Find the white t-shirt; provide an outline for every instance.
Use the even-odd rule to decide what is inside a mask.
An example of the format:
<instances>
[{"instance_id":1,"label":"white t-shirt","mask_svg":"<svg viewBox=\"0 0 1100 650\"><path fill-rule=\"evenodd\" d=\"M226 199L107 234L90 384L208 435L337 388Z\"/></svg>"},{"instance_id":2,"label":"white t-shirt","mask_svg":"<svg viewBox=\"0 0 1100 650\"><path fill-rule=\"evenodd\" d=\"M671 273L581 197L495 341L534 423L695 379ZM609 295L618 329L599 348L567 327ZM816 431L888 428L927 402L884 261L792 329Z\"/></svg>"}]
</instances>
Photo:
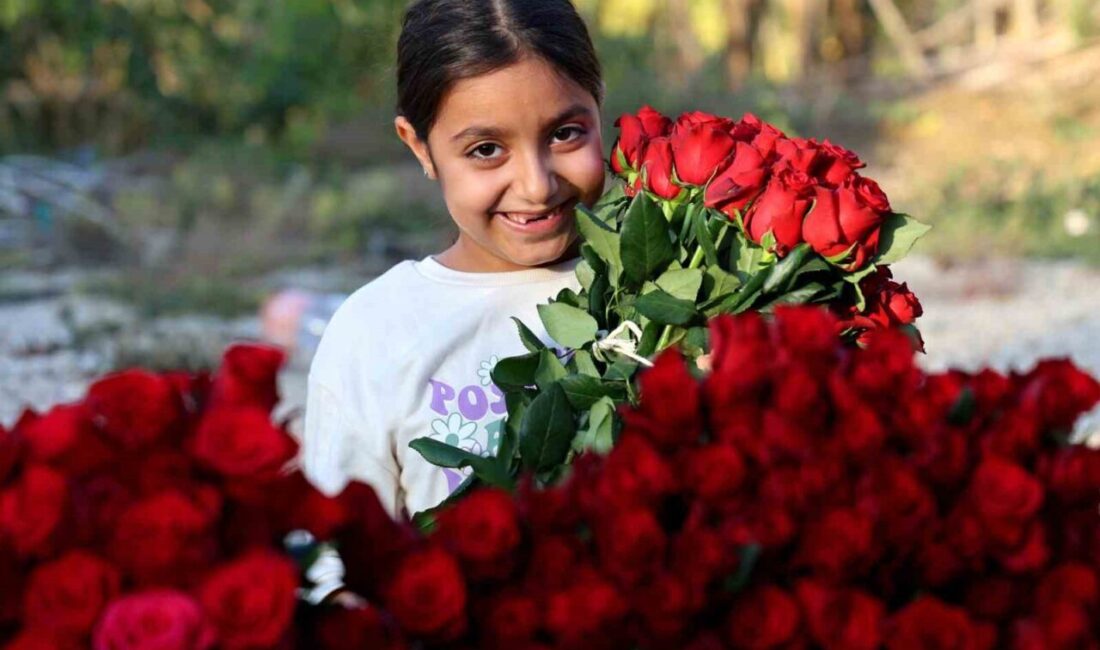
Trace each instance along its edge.
<instances>
[{"instance_id":1,"label":"white t-shirt","mask_svg":"<svg viewBox=\"0 0 1100 650\"><path fill-rule=\"evenodd\" d=\"M310 368L301 455L303 473L320 491L336 495L351 479L370 484L391 516L408 516L439 504L464 479L464 473L431 465L407 445L414 439L427 436L481 455L495 454L507 412L502 394L488 375L498 359L526 353L511 316L519 318L548 346L558 348L543 327L536 308L564 288L581 289L574 270L581 257L554 265L509 272L476 273L451 270L428 256L418 261L404 260L348 297L327 325Z\"/></svg>"}]
</instances>

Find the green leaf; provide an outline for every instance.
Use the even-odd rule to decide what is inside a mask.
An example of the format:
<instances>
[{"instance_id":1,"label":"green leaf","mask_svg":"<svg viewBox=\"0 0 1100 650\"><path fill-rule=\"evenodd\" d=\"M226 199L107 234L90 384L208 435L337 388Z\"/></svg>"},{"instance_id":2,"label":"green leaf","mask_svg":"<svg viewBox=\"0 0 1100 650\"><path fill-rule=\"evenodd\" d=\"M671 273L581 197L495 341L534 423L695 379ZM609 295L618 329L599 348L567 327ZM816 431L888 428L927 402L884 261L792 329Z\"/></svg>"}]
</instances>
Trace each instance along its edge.
<instances>
[{"instance_id":1,"label":"green leaf","mask_svg":"<svg viewBox=\"0 0 1100 650\"><path fill-rule=\"evenodd\" d=\"M708 267L718 266L718 261L717 252L713 236L706 218L707 212L702 206L697 205L693 205L693 209L689 213L691 219L693 223L693 229L696 238L704 253L704 258Z\"/></svg>"},{"instance_id":2,"label":"green leaf","mask_svg":"<svg viewBox=\"0 0 1100 650\"><path fill-rule=\"evenodd\" d=\"M537 309L548 333L559 345L572 348L578 348L595 339L596 332L599 328L596 320L585 310L560 302L545 304L538 304Z\"/></svg>"},{"instance_id":3,"label":"green leaf","mask_svg":"<svg viewBox=\"0 0 1100 650\"><path fill-rule=\"evenodd\" d=\"M515 322L522 343L529 352L537 352L547 347L520 319L514 316L510 318Z\"/></svg>"},{"instance_id":4,"label":"green leaf","mask_svg":"<svg viewBox=\"0 0 1100 650\"><path fill-rule=\"evenodd\" d=\"M894 263L905 257L912 248L916 241L930 230L932 226L920 222L905 214L891 213L881 227L880 233L879 252L873 263L877 265L882 265Z\"/></svg>"},{"instance_id":5,"label":"green leaf","mask_svg":"<svg viewBox=\"0 0 1100 650\"><path fill-rule=\"evenodd\" d=\"M614 401L609 397L604 397L592 404L589 414L587 428L577 434L573 441L572 447L577 453L592 452L602 455L608 453L614 444L614 415L616 406Z\"/></svg>"},{"instance_id":6,"label":"green leaf","mask_svg":"<svg viewBox=\"0 0 1100 650\"><path fill-rule=\"evenodd\" d=\"M597 275L588 293L587 298L588 313L596 318L598 324L603 325L606 321L606 316L608 296L610 286L606 275Z\"/></svg>"},{"instance_id":7,"label":"green leaf","mask_svg":"<svg viewBox=\"0 0 1100 650\"><path fill-rule=\"evenodd\" d=\"M627 359L623 359L615 362L609 366L604 376L604 380L615 381L624 381L629 382L637 370L638 366L637 362Z\"/></svg>"},{"instance_id":8,"label":"green leaf","mask_svg":"<svg viewBox=\"0 0 1100 650\"><path fill-rule=\"evenodd\" d=\"M656 285L669 294L680 299L695 302L703 280L703 270L697 269L679 269L667 271L657 279Z\"/></svg>"},{"instance_id":9,"label":"green leaf","mask_svg":"<svg viewBox=\"0 0 1100 650\"><path fill-rule=\"evenodd\" d=\"M518 391L504 393L507 407L508 415L505 421L506 435L502 438L501 449L497 456L503 457L509 448L514 449L518 438L519 426L528 407L538 393L534 390L525 389Z\"/></svg>"},{"instance_id":10,"label":"green leaf","mask_svg":"<svg viewBox=\"0 0 1100 650\"><path fill-rule=\"evenodd\" d=\"M578 205L576 222L581 236L587 245L589 245L608 267L609 280L612 286L618 286L619 276L624 268L620 253L620 235L606 225L600 218L593 214L582 206Z\"/></svg>"},{"instance_id":11,"label":"green leaf","mask_svg":"<svg viewBox=\"0 0 1100 650\"><path fill-rule=\"evenodd\" d=\"M705 272L706 276L705 280L706 294L709 300L730 294L737 290L742 284L741 279L718 266L714 265L707 268Z\"/></svg>"},{"instance_id":12,"label":"green leaf","mask_svg":"<svg viewBox=\"0 0 1100 650\"><path fill-rule=\"evenodd\" d=\"M622 183L614 183L611 188L598 199L593 208L597 210L607 207L623 203L629 199L625 194L625 185Z\"/></svg>"},{"instance_id":13,"label":"green leaf","mask_svg":"<svg viewBox=\"0 0 1100 650\"><path fill-rule=\"evenodd\" d=\"M581 287L586 291L590 288L595 278L596 273L586 260L582 259L578 263L575 268L575 274Z\"/></svg>"},{"instance_id":14,"label":"green leaf","mask_svg":"<svg viewBox=\"0 0 1100 650\"><path fill-rule=\"evenodd\" d=\"M597 401L605 396L609 396L617 392L613 384L603 382L599 378L581 374L573 374L562 378L559 383L569 400L572 407L578 412L589 408Z\"/></svg>"},{"instance_id":15,"label":"green leaf","mask_svg":"<svg viewBox=\"0 0 1100 650\"><path fill-rule=\"evenodd\" d=\"M536 397L528 408L520 428L520 449L524 466L528 469L541 472L548 470L562 463L568 452L575 433L575 417L565 393L561 386L555 383Z\"/></svg>"},{"instance_id":16,"label":"green leaf","mask_svg":"<svg viewBox=\"0 0 1100 650\"><path fill-rule=\"evenodd\" d=\"M790 286L790 281L794 279L795 275L812 251L808 244L803 243L792 249L788 254L772 267L762 288L764 293L773 293L777 291L786 291Z\"/></svg>"},{"instance_id":17,"label":"green leaf","mask_svg":"<svg viewBox=\"0 0 1100 650\"><path fill-rule=\"evenodd\" d=\"M513 357L507 357L498 361L490 373L493 383L503 390L523 388L535 384L535 377L539 364L541 351Z\"/></svg>"},{"instance_id":18,"label":"green leaf","mask_svg":"<svg viewBox=\"0 0 1100 650\"><path fill-rule=\"evenodd\" d=\"M642 335L640 338L637 349L637 355L645 357L652 355L660 338L664 325L655 321L649 321L643 328Z\"/></svg>"},{"instance_id":19,"label":"green leaf","mask_svg":"<svg viewBox=\"0 0 1100 650\"><path fill-rule=\"evenodd\" d=\"M568 374L564 366L560 360L552 350L547 349L541 351L538 366L535 372L535 382L540 390L545 390L551 385Z\"/></svg>"},{"instance_id":20,"label":"green leaf","mask_svg":"<svg viewBox=\"0 0 1100 650\"><path fill-rule=\"evenodd\" d=\"M421 437L410 442L409 446L415 450L430 463L442 467L460 469L469 466L483 480L490 485L512 489L512 480L510 474L494 457L483 457L447 444L441 441L426 437Z\"/></svg>"},{"instance_id":21,"label":"green leaf","mask_svg":"<svg viewBox=\"0 0 1100 650\"><path fill-rule=\"evenodd\" d=\"M600 377L599 371L596 367L591 353L586 350L577 350L574 355L572 360L576 367L578 373L598 378Z\"/></svg>"},{"instance_id":22,"label":"green leaf","mask_svg":"<svg viewBox=\"0 0 1100 650\"><path fill-rule=\"evenodd\" d=\"M642 192L634 200L627 211L622 229L621 248L623 271L625 278L635 286L639 286L654 276L655 272L663 268L676 258L676 252L671 241L668 224L659 206Z\"/></svg>"},{"instance_id":23,"label":"green leaf","mask_svg":"<svg viewBox=\"0 0 1100 650\"><path fill-rule=\"evenodd\" d=\"M732 240L730 251L730 267L738 272L740 279L744 282L749 282L748 278L757 273L764 255L764 249L749 241L743 234L737 232Z\"/></svg>"},{"instance_id":24,"label":"green leaf","mask_svg":"<svg viewBox=\"0 0 1100 650\"><path fill-rule=\"evenodd\" d=\"M652 320L663 324L684 325L697 315L695 302L677 298L663 291L659 290L640 296L635 302L635 307L638 311Z\"/></svg>"},{"instance_id":25,"label":"green leaf","mask_svg":"<svg viewBox=\"0 0 1100 650\"><path fill-rule=\"evenodd\" d=\"M808 284L780 294L765 305L762 309L769 311L778 305L787 305L804 304L809 302L826 288L820 283L812 282Z\"/></svg>"}]
</instances>

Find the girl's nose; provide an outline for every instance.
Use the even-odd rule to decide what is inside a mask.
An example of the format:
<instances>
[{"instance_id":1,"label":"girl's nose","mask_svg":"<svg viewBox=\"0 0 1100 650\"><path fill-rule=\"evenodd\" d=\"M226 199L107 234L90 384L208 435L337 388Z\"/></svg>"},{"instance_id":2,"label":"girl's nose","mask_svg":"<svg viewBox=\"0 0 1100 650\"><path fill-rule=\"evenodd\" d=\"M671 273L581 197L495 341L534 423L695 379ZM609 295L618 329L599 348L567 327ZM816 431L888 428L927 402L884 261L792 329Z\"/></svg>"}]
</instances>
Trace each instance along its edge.
<instances>
[{"instance_id":1,"label":"girl's nose","mask_svg":"<svg viewBox=\"0 0 1100 650\"><path fill-rule=\"evenodd\" d=\"M516 181L518 192L529 204L548 207L558 193L558 179L554 169L544 152L535 151L527 154L522 160Z\"/></svg>"}]
</instances>

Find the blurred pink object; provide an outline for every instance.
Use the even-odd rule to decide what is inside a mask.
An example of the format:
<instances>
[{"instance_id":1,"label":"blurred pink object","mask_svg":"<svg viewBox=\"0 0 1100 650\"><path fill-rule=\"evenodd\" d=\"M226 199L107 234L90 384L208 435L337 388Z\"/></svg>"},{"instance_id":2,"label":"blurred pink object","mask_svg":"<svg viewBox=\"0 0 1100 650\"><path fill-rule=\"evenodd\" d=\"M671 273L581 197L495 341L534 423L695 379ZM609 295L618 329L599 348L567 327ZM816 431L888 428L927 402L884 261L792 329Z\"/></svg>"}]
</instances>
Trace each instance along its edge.
<instances>
[{"instance_id":1,"label":"blurred pink object","mask_svg":"<svg viewBox=\"0 0 1100 650\"><path fill-rule=\"evenodd\" d=\"M262 306L260 314L261 324L261 333L263 340L282 346L291 354L296 347L303 318L312 300L312 295L299 289L286 289L276 293L267 299Z\"/></svg>"}]
</instances>

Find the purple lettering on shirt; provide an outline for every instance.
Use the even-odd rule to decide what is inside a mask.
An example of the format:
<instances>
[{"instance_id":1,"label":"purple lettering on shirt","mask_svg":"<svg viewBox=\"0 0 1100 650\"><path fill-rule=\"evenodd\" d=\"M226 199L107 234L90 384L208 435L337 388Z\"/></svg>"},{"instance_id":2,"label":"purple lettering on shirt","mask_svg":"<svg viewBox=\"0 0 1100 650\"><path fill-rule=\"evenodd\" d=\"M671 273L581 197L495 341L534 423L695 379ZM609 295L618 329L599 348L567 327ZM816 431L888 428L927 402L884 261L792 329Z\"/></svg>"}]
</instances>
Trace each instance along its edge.
<instances>
[{"instance_id":1,"label":"purple lettering on shirt","mask_svg":"<svg viewBox=\"0 0 1100 650\"><path fill-rule=\"evenodd\" d=\"M478 386L471 385L464 388L460 391L458 398L459 409L463 416L469 420L476 421L484 417L488 409L488 399L482 388Z\"/></svg>"},{"instance_id":2,"label":"purple lettering on shirt","mask_svg":"<svg viewBox=\"0 0 1100 650\"><path fill-rule=\"evenodd\" d=\"M445 403L454 399L456 394L455 389L451 386L441 381L430 379L429 383L432 389L432 394L431 409L440 414L446 416L448 413Z\"/></svg>"}]
</instances>

